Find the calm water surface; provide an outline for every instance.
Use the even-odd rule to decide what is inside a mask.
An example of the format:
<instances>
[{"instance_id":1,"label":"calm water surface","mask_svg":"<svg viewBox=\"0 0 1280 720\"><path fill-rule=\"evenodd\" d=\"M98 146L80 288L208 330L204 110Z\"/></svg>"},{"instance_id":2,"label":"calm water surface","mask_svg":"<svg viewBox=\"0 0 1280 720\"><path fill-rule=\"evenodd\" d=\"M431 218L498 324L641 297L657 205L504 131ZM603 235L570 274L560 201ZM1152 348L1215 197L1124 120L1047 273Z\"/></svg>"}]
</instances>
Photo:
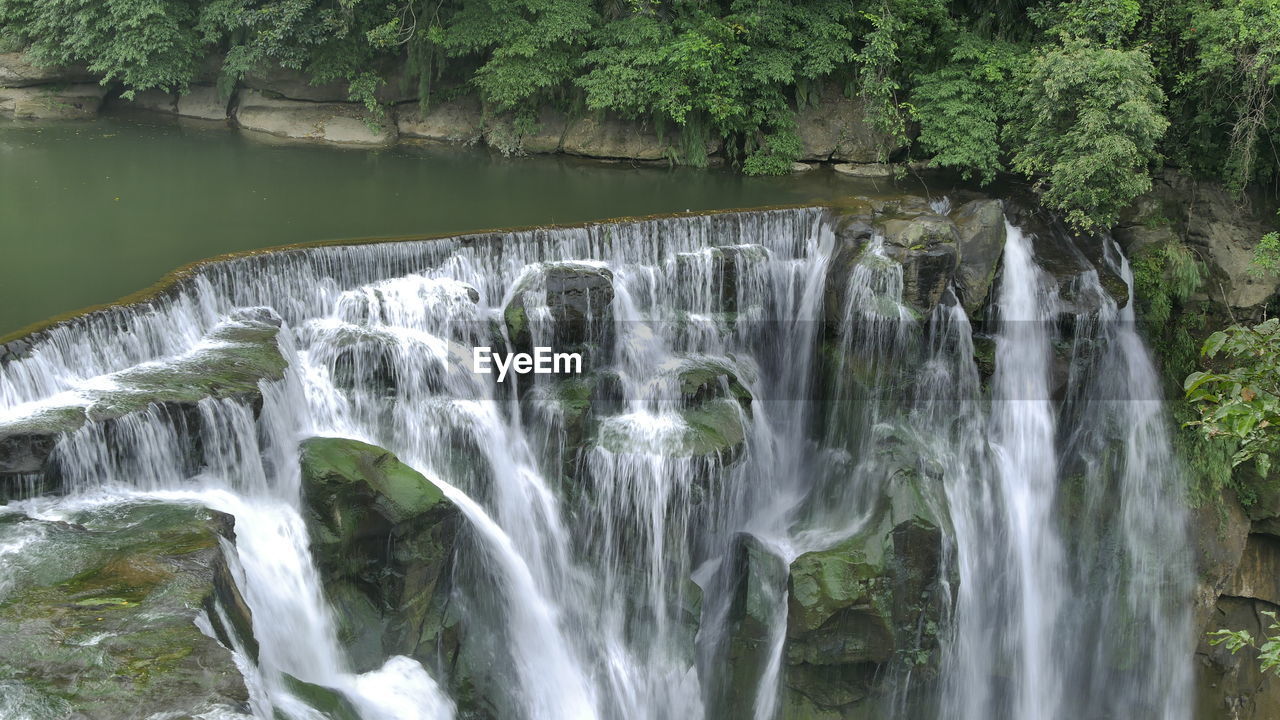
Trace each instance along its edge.
<instances>
[{"instance_id":1,"label":"calm water surface","mask_svg":"<svg viewBox=\"0 0 1280 720\"><path fill-rule=\"evenodd\" d=\"M0 120L0 336L57 313L114 300L151 284L172 268L215 254L289 243L368 236L451 233L504 226L576 222L620 216L814 201L859 191L859 182L822 170L785 178L746 178L728 171L636 167L554 157L505 159L480 149L402 148L374 151L269 142L219 126L109 116L90 123L22 123Z\"/></svg>"}]
</instances>

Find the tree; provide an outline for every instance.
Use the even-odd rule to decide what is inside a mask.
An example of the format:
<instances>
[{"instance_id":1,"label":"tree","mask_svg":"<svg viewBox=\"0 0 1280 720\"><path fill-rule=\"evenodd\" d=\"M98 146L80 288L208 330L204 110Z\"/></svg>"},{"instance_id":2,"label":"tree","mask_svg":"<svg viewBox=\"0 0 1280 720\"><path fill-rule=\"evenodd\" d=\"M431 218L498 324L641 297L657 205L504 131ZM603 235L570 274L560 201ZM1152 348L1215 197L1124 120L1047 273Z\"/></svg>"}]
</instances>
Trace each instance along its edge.
<instances>
[{"instance_id":1,"label":"tree","mask_svg":"<svg viewBox=\"0 0 1280 720\"><path fill-rule=\"evenodd\" d=\"M1151 187L1150 166L1158 158L1157 145L1169 124L1160 111L1165 96L1155 81L1153 65L1143 50L1119 50L1095 46L1087 40L1072 39L1061 45L1036 53L1021 79L1021 87L1004 137L1013 150L1012 168L1034 179L1045 204L1065 213L1067 221L1081 230L1104 228L1114 223L1120 211Z\"/></svg>"}]
</instances>

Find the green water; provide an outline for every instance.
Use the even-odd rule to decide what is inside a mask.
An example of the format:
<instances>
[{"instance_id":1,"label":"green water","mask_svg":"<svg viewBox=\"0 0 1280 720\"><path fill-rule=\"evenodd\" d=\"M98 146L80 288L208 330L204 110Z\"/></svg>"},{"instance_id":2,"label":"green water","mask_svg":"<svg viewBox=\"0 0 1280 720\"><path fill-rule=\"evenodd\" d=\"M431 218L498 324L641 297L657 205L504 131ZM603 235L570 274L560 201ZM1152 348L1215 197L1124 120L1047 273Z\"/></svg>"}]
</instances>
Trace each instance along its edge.
<instances>
[{"instance_id":1,"label":"green water","mask_svg":"<svg viewBox=\"0 0 1280 720\"><path fill-rule=\"evenodd\" d=\"M728 171L637 167L557 157L502 158L480 149L404 148L375 151L265 142L251 135L212 125L111 117L88 123L37 124L0 121L0 336L58 313L113 300L148 286L174 267L219 253L299 242L370 236L448 233L506 226L575 222L630 215L816 201L857 191L858 185L825 169L785 178L746 178Z\"/></svg>"}]
</instances>

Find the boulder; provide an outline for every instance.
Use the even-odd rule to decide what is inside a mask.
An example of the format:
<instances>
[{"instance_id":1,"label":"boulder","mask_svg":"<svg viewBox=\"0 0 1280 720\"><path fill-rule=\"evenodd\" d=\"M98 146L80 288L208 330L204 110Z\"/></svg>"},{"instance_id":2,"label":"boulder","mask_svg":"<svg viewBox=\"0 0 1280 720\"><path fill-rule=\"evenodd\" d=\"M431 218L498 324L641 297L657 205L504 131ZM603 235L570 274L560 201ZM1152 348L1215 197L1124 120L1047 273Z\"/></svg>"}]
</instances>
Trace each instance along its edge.
<instances>
[{"instance_id":1,"label":"boulder","mask_svg":"<svg viewBox=\"0 0 1280 720\"><path fill-rule=\"evenodd\" d=\"M452 143L473 143L481 137L484 123L482 110L477 99L471 96L465 96L454 100L432 103L424 113L416 102L397 107L397 123L400 138L413 138Z\"/></svg>"},{"instance_id":2,"label":"boulder","mask_svg":"<svg viewBox=\"0 0 1280 720\"><path fill-rule=\"evenodd\" d=\"M609 158L653 161L668 160L677 153L674 134L660 138L653 128L617 118L592 116L576 119L569 123L564 133L561 148L567 154L597 158Z\"/></svg>"},{"instance_id":3,"label":"boulder","mask_svg":"<svg viewBox=\"0 0 1280 720\"><path fill-rule=\"evenodd\" d=\"M954 222L943 216L928 213L912 217L892 217L881 222L887 254L903 266L903 301L922 314L927 314L938 304L957 271L959 258L959 232Z\"/></svg>"},{"instance_id":4,"label":"boulder","mask_svg":"<svg viewBox=\"0 0 1280 720\"><path fill-rule=\"evenodd\" d=\"M612 324L613 272L603 265L581 262L555 262L535 266L520 282L503 312L508 333L516 348L527 352L534 342L548 342L560 352L606 341Z\"/></svg>"},{"instance_id":5,"label":"boulder","mask_svg":"<svg viewBox=\"0 0 1280 720\"><path fill-rule=\"evenodd\" d=\"M201 85L192 85L186 93L177 98L176 114L183 117L207 120L224 121L228 118L228 99L222 96L217 87Z\"/></svg>"},{"instance_id":6,"label":"boulder","mask_svg":"<svg viewBox=\"0 0 1280 720\"><path fill-rule=\"evenodd\" d=\"M310 438L301 444L303 495L316 560L348 645L369 651L353 660L364 671L378 666L387 655L404 654L441 668L451 659L438 654L455 545L461 525L461 514L437 486L382 448L353 440L337 438Z\"/></svg>"},{"instance_id":7,"label":"boulder","mask_svg":"<svg viewBox=\"0 0 1280 720\"><path fill-rule=\"evenodd\" d=\"M1006 238L1006 229L1002 203L998 200L975 200L961 206L951 214L957 228L959 264L956 276L961 302L970 317L976 317L985 305L994 281Z\"/></svg>"},{"instance_id":8,"label":"boulder","mask_svg":"<svg viewBox=\"0 0 1280 720\"><path fill-rule=\"evenodd\" d=\"M784 717L877 717L886 711L894 687L893 676L910 673L915 694L895 700L909 706L926 701L940 662L939 629L951 602L941 578L944 526L930 499L937 493L921 485L926 481L909 472L895 474L879 515L855 535L829 548L803 553L789 567L787 628L784 675Z\"/></svg>"},{"instance_id":9,"label":"boulder","mask_svg":"<svg viewBox=\"0 0 1280 720\"><path fill-rule=\"evenodd\" d=\"M0 534L31 532L39 535L9 567L14 579L0 599L0 684L13 700L35 707L62 707L79 718L189 717L230 712L248 713L248 691L231 652L197 626L215 622L216 607L231 615L244 606L241 598L226 596L224 541L235 541L231 516L188 505L137 504L105 507L77 513L70 524L22 519L0 528Z\"/></svg>"},{"instance_id":10,"label":"boulder","mask_svg":"<svg viewBox=\"0 0 1280 720\"><path fill-rule=\"evenodd\" d=\"M867 163L838 163L833 166L833 170L839 174L854 177L876 179L890 179L894 177L895 171L893 165L869 162Z\"/></svg>"},{"instance_id":11,"label":"boulder","mask_svg":"<svg viewBox=\"0 0 1280 720\"><path fill-rule=\"evenodd\" d=\"M397 138L394 124L373 117L363 106L352 103L318 103L270 97L260 91L251 90L241 93L234 115L237 125L243 129L289 139L319 141L344 145L379 146L393 144Z\"/></svg>"},{"instance_id":12,"label":"boulder","mask_svg":"<svg viewBox=\"0 0 1280 720\"><path fill-rule=\"evenodd\" d=\"M0 53L0 88L19 88L40 85L49 85L95 83L99 79L83 67L57 67L37 64L24 52Z\"/></svg>"},{"instance_id":13,"label":"boulder","mask_svg":"<svg viewBox=\"0 0 1280 720\"><path fill-rule=\"evenodd\" d=\"M846 97L836 86L828 86L816 105L801 107L796 114L797 133L802 143L801 161L831 161L851 163L881 163L900 148L899 144L889 135L876 128L867 114L865 101L859 97Z\"/></svg>"},{"instance_id":14,"label":"boulder","mask_svg":"<svg viewBox=\"0 0 1280 720\"><path fill-rule=\"evenodd\" d=\"M8 114L17 118L49 120L88 119L97 116L108 91L106 87L96 84L77 84L73 85L41 86L0 89L0 114Z\"/></svg>"}]
</instances>

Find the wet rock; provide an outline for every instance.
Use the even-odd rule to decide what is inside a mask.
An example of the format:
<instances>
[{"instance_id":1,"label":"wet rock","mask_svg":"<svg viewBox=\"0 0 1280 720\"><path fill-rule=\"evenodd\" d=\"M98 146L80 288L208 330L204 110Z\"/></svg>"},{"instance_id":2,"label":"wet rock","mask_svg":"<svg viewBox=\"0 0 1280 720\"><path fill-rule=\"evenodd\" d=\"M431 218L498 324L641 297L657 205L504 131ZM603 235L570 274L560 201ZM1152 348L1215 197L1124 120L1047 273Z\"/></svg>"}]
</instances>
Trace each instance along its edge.
<instances>
[{"instance_id":1,"label":"wet rock","mask_svg":"<svg viewBox=\"0 0 1280 720\"><path fill-rule=\"evenodd\" d=\"M1209 622L1218 598L1225 593L1239 566L1249 532L1249 520L1232 492L1222 498L1220 505L1210 502L1193 510L1192 517L1192 535L1195 540L1197 580L1193 605L1193 627L1200 629L1198 636L1215 628L1208 628Z\"/></svg>"},{"instance_id":2,"label":"wet rock","mask_svg":"<svg viewBox=\"0 0 1280 720\"><path fill-rule=\"evenodd\" d=\"M733 581L726 631L728 639L724 662L716 666L725 670L716 689L719 700L711 706L726 709L715 717L725 719L754 717L755 692L742 692L743 688L756 688L769 661L773 625L777 622L777 601L787 582L787 565L785 560L754 536L741 532L734 540L729 573Z\"/></svg>"},{"instance_id":3,"label":"wet rock","mask_svg":"<svg viewBox=\"0 0 1280 720\"><path fill-rule=\"evenodd\" d=\"M711 303L712 308L722 313L734 313L738 312L739 285L750 287L753 281L760 279L769 255L768 250L759 244L736 245L711 247L695 253L681 253L676 256L675 270L678 284L683 287L710 288L710 294L707 298ZM728 322L733 319L728 317L721 317Z\"/></svg>"},{"instance_id":4,"label":"wet rock","mask_svg":"<svg viewBox=\"0 0 1280 720\"><path fill-rule=\"evenodd\" d=\"M96 84L39 86L15 88L0 88L0 114L7 114L21 119L62 120L89 119L97 116L108 91L106 87Z\"/></svg>"},{"instance_id":5,"label":"wet rock","mask_svg":"<svg viewBox=\"0 0 1280 720\"><path fill-rule=\"evenodd\" d=\"M351 103L319 103L272 97L260 91L250 90L240 94L234 117L238 126L243 129L289 139L319 141L345 145L378 146L394 143L397 136L394 124L373 117L363 106Z\"/></svg>"},{"instance_id":6,"label":"wet rock","mask_svg":"<svg viewBox=\"0 0 1280 720\"><path fill-rule=\"evenodd\" d=\"M558 353L605 342L612 323L613 278L612 271L602 265L573 262L559 262L540 265L522 280L504 311L504 318L510 338L517 349L528 353L535 343L549 343Z\"/></svg>"},{"instance_id":7,"label":"wet rock","mask_svg":"<svg viewBox=\"0 0 1280 720\"><path fill-rule=\"evenodd\" d=\"M397 109L397 124L400 137L423 139L441 142L470 144L478 140L483 134L483 116L481 107L476 99L470 96L442 102L432 103L424 113L417 102L403 105Z\"/></svg>"},{"instance_id":8,"label":"wet rock","mask_svg":"<svg viewBox=\"0 0 1280 720\"><path fill-rule=\"evenodd\" d=\"M833 84L826 89L817 104L800 108L796 115L797 132L802 142L801 161L830 161L860 163L881 163L897 150L898 144L887 134L875 128L866 111L865 101L859 97L848 98Z\"/></svg>"},{"instance_id":9,"label":"wet rock","mask_svg":"<svg viewBox=\"0 0 1280 720\"><path fill-rule=\"evenodd\" d=\"M1247 648L1234 655L1223 645L1211 646L1202 634L1195 655L1196 703L1193 715L1198 720L1215 720L1222 718L1245 720L1267 720L1280 716L1280 680L1272 672L1260 670L1257 651ZM1261 612L1280 612L1280 607L1255 599L1224 596L1217 602L1209 619L1211 629L1247 630L1256 638L1262 636L1270 622Z\"/></svg>"},{"instance_id":10,"label":"wet rock","mask_svg":"<svg viewBox=\"0 0 1280 720\"><path fill-rule=\"evenodd\" d=\"M0 424L0 479L11 474L46 472L50 455L62 435L81 428L88 421L106 423L157 405L174 416L198 417L195 407L204 398L233 398L260 403L260 382L282 380L287 362L280 353L276 338L282 321L274 312L264 308L237 311L207 334L205 341L192 352L163 362L142 364L110 375L95 387L81 389L76 400L66 405L45 407L32 414Z\"/></svg>"},{"instance_id":11,"label":"wet rock","mask_svg":"<svg viewBox=\"0 0 1280 720\"><path fill-rule=\"evenodd\" d=\"M283 683L290 693L329 720L361 720L361 715L340 690L305 682L287 674L282 674Z\"/></svg>"},{"instance_id":12,"label":"wet rock","mask_svg":"<svg viewBox=\"0 0 1280 720\"><path fill-rule=\"evenodd\" d=\"M303 494L316 560L339 618L341 631L352 646L368 648L369 655L356 659L363 671L374 668L389 654L405 654L442 668L448 659L437 655L456 540L461 524L460 513L438 487L384 449L354 440L335 438L311 438L301 444Z\"/></svg>"},{"instance_id":13,"label":"wet rock","mask_svg":"<svg viewBox=\"0 0 1280 720\"><path fill-rule=\"evenodd\" d=\"M678 372L679 390L682 404L687 407L695 407L711 400L723 398L736 400L745 407L750 407L752 400L751 394L738 378L734 370L728 364L706 359L686 363Z\"/></svg>"},{"instance_id":14,"label":"wet rock","mask_svg":"<svg viewBox=\"0 0 1280 720\"><path fill-rule=\"evenodd\" d=\"M957 271L959 260L959 233L955 224L948 218L930 213L910 218L894 217L882 222L886 250L888 255L903 265L903 300L922 314L927 314L938 304Z\"/></svg>"},{"instance_id":15,"label":"wet rock","mask_svg":"<svg viewBox=\"0 0 1280 720\"><path fill-rule=\"evenodd\" d=\"M16 578L0 601L0 684L7 692L17 687L26 701L47 706L63 703L83 716L103 719L193 715L218 711L248 712L248 692L230 651L197 627L218 608L243 602L220 596L217 578L226 571L222 541L235 539L231 517L193 506L140 504L102 508L77 514L72 525L23 520L0 531L40 533L11 568Z\"/></svg>"},{"instance_id":16,"label":"wet rock","mask_svg":"<svg viewBox=\"0 0 1280 720\"><path fill-rule=\"evenodd\" d=\"M955 223L958 233L959 266L957 270L957 283L963 306L970 317L975 317L987 302L1006 239L1006 229L1002 203L998 200L974 200L958 208L951 216Z\"/></svg>"},{"instance_id":17,"label":"wet rock","mask_svg":"<svg viewBox=\"0 0 1280 720\"><path fill-rule=\"evenodd\" d=\"M937 675L940 658L938 630L951 600L945 593L941 575L944 523L939 496L913 473L896 474L877 514L861 531L829 548L805 553L794 559L788 567L786 636L783 675L783 717L878 717L888 712L887 700L897 678L910 672L916 693L904 700L909 706L922 701Z\"/></svg>"}]
</instances>

